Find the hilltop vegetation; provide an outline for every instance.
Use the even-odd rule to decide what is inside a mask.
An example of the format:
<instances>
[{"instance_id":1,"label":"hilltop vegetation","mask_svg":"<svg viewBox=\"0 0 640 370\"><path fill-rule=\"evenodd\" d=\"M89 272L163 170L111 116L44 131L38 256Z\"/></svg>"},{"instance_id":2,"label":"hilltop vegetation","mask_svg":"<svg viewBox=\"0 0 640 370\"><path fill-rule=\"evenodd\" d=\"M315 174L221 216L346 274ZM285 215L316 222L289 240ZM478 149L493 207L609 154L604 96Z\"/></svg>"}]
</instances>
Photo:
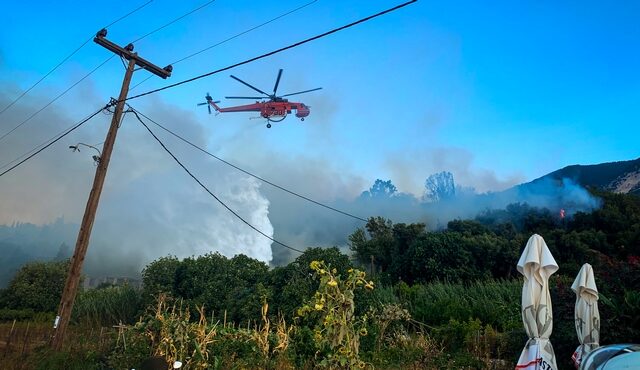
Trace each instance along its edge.
<instances>
[{"instance_id":1,"label":"hilltop vegetation","mask_svg":"<svg viewBox=\"0 0 640 370\"><path fill-rule=\"evenodd\" d=\"M452 220L443 231L428 231L424 224L405 224L372 217L364 228L355 230L350 237L351 257L334 248L311 248L288 265L271 269L266 264L242 255L228 258L216 253L182 260L169 256L156 259L143 270L143 289L107 286L80 293L73 313L76 326L108 327L119 322L131 325L126 334L131 351L114 344L91 361L98 361L103 367L138 366L144 354L160 353L209 364L209 368L308 368L328 366L374 366L378 368L446 368L467 366L471 368L511 368L526 340L520 316L520 298L522 281L514 266L530 234L537 233L544 237L561 269L551 278L554 321L552 340L560 367L570 369L570 355L578 344L573 323L575 296L569 287L584 262L592 263L601 295L602 344L637 341L640 333L640 197L596 191L594 195L602 200L602 208L563 219L549 210L514 203L503 210L485 211L472 220ZM39 314L52 316L63 284L64 263L24 265L0 296L2 318L32 319ZM186 341L173 344L183 352L172 352L160 345L162 335L177 335L178 329ZM49 356L38 351L32 356ZM338 317L353 318L341 322ZM196 343L201 352L195 354Z\"/></svg>"}]
</instances>

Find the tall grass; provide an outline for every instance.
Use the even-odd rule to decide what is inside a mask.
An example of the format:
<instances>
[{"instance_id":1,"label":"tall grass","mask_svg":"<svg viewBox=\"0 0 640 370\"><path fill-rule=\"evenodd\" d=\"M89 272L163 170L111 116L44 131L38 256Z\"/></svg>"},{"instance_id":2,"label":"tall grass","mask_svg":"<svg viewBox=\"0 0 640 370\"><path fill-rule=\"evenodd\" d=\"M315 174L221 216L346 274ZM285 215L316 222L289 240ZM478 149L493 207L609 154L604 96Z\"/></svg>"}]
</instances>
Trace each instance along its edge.
<instances>
[{"instance_id":1,"label":"tall grass","mask_svg":"<svg viewBox=\"0 0 640 370\"><path fill-rule=\"evenodd\" d=\"M142 309L142 303L141 296L136 289L128 285L122 286L111 286L106 288L85 290L79 293L74 305L73 316L74 321L79 324L97 327L116 325L120 323L131 324L136 322Z\"/></svg>"},{"instance_id":2,"label":"tall grass","mask_svg":"<svg viewBox=\"0 0 640 370\"><path fill-rule=\"evenodd\" d=\"M517 280L490 280L466 284L456 284L436 282L423 285L417 284L410 287L405 284L399 284L393 289L402 303L406 304L415 320L434 326L446 324L452 319L460 321L466 321L470 319L478 319L485 325L489 325L501 331L522 327L520 310L522 286L522 282Z\"/></svg>"}]
</instances>

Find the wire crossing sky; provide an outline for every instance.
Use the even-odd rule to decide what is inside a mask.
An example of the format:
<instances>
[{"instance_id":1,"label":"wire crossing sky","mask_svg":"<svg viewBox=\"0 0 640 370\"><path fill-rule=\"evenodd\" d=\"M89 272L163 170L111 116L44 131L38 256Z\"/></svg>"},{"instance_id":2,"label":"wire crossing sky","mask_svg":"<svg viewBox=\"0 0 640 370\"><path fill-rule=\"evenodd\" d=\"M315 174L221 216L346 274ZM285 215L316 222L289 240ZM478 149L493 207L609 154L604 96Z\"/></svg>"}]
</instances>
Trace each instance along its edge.
<instances>
[{"instance_id":1,"label":"wire crossing sky","mask_svg":"<svg viewBox=\"0 0 640 370\"><path fill-rule=\"evenodd\" d=\"M205 185L177 158L155 134L148 126L138 115L137 111L131 110L139 121L148 131L159 144L189 176L220 204L237 218L256 232L268 239L281 246L299 253L303 253L302 250L295 248L273 238L254 226L232 209L218 197Z\"/></svg>"},{"instance_id":2,"label":"wire crossing sky","mask_svg":"<svg viewBox=\"0 0 640 370\"><path fill-rule=\"evenodd\" d=\"M0 173L0 177L3 176L26 162L63 138L81 126L94 117L103 110L107 108L107 106L105 106L74 125L60 134L44 143L40 145L40 147L29 152L18 158L24 158L17 163L6 170ZM18 160L14 160L1 168L4 168L8 166L17 161Z\"/></svg>"},{"instance_id":3,"label":"wire crossing sky","mask_svg":"<svg viewBox=\"0 0 640 370\"><path fill-rule=\"evenodd\" d=\"M170 63L170 65L174 66L179 63L194 57L212 49L232 40L253 31L269 24L281 18L294 13L314 3L319 0L314 0L310 2L291 10L277 16L267 21L252 27L248 29L227 38L212 45L205 47L205 48L189 54L175 61ZM132 90L139 86L143 83L149 80L153 76L150 76L133 86L130 90Z\"/></svg>"},{"instance_id":4,"label":"wire crossing sky","mask_svg":"<svg viewBox=\"0 0 640 370\"><path fill-rule=\"evenodd\" d=\"M94 35L91 35L91 37L87 39L78 47L58 63L48 72L11 102L0 111L0 115L3 113L17 102L40 83L47 77L78 52L82 48L88 43L93 40ZM105 26L104 28L107 28L115 24L136 12L152 2L154 0L150 0L145 3ZM5 134L0 139L4 138Z\"/></svg>"},{"instance_id":5,"label":"wire crossing sky","mask_svg":"<svg viewBox=\"0 0 640 370\"><path fill-rule=\"evenodd\" d=\"M48 102L41 108L24 120L1 136L0 137L0 141L28 122L37 115L66 94L112 59L115 55L112 55L106 59L92 70ZM51 70L47 73L33 85L23 92L23 93L0 112L1 114L7 109L14 104L59 67L75 54L90 41L93 40L94 35L66 57ZM191 14L192 14L200 10L214 2L216 0L210 0L210 1L174 19L158 28L155 29L135 39L132 43L137 42L169 26ZM104 27L105 28L109 27L115 24L149 4L152 0L140 6Z\"/></svg>"},{"instance_id":6,"label":"wire crossing sky","mask_svg":"<svg viewBox=\"0 0 640 370\"><path fill-rule=\"evenodd\" d=\"M274 187L292 195L317 205L363 222L367 222L367 219L349 213L335 208L323 203L317 201L281 186L274 183L237 166L221 158L198 146L167 128L163 125L150 118L141 112L133 110L137 113L136 114L144 117L148 120L167 132L180 140L213 158L239 171L257 179Z\"/></svg>"},{"instance_id":7,"label":"wire crossing sky","mask_svg":"<svg viewBox=\"0 0 640 370\"><path fill-rule=\"evenodd\" d=\"M225 71L265 58L319 39L362 23L404 7L417 1L418 0L412 0L394 7L372 15L348 24L323 33L306 39L286 46L252 58L206 73L172 84L156 89L128 97L126 100L131 100L161 91L172 88L204 78Z\"/></svg>"}]
</instances>

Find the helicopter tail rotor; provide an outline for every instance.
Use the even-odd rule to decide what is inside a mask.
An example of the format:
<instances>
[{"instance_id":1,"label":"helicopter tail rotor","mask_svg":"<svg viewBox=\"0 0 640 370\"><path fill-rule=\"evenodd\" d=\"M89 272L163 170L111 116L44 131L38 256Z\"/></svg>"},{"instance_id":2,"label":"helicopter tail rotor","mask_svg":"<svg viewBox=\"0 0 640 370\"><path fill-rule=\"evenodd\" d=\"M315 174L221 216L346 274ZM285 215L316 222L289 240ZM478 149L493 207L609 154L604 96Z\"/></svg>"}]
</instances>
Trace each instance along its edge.
<instances>
[{"instance_id":1,"label":"helicopter tail rotor","mask_svg":"<svg viewBox=\"0 0 640 370\"><path fill-rule=\"evenodd\" d=\"M213 101L213 99L207 91L207 93L205 97L206 101L201 103L198 103L197 106L200 106L207 105L209 115L210 114L212 113L211 108L212 105L221 102L219 101Z\"/></svg>"}]
</instances>

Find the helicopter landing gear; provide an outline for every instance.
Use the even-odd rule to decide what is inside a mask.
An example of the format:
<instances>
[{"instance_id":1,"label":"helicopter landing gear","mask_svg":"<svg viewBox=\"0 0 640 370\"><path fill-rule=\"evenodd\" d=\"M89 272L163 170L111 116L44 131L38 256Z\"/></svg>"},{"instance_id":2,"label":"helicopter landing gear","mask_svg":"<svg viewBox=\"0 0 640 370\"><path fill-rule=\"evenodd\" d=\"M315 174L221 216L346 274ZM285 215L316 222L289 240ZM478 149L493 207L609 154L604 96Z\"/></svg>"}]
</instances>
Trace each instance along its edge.
<instances>
[{"instance_id":1,"label":"helicopter landing gear","mask_svg":"<svg viewBox=\"0 0 640 370\"><path fill-rule=\"evenodd\" d=\"M272 125L269 123L267 123L266 127L269 128L271 128Z\"/></svg>"}]
</instances>

